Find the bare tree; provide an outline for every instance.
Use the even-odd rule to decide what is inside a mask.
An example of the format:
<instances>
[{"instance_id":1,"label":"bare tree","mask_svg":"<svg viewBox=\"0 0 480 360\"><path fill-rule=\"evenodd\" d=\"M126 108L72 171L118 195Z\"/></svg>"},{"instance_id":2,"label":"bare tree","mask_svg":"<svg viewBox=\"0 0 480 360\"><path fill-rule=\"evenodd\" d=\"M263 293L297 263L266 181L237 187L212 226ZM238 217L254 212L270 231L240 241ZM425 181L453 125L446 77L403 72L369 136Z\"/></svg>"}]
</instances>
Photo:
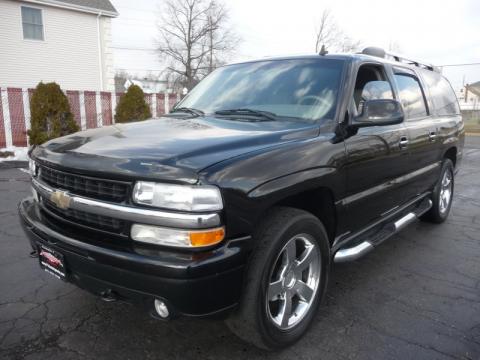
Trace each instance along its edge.
<instances>
[{"instance_id":1,"label":"bare tree","mask_svg":"<svg viewBox=\"0 0 480 360\"><path fill-rule=\"evenodd\" d=\"M209 28L208 37L208 59L207 74L214 70L217 67L224 64L227 59L228 55L235 51L235 47L240 42L240 38L231 28L227 26L229 19L228 11L223 4L213 1L212 2L212 6L208 15Z\"/></svg>"},{"instance_id":2,"label":"bare tree","mask_svg":"<svg viewBox=\"0 0 480 360\"><path fill-rule=\"evenodd\" d=\"M167 76L173 83L175 87L181 86L190 89L204 76L214 69L222 60L226 54L232 50L235 43L235 37L233 33L228 27L228 12L224 5L214 0L166 0L162 12L161 20L159 24L159 54L168 61Z\"/></svg>"},{"instance_id":3,"label":"bare tree","mask_svg":"<svg viewBox=\"0 0 480 360\"><path fill-rule=\"evenodd\" d=\"M359 51L361 47L362 44L360 40L356 40L346 35L344 35L337 47L339 49L338 51L346 53L355 52Z\"/></svg>"},{"instance_id":4,"label":"bare tree","mask_svg":"<svg viewBox=\"0 0 480 360\"><path fill-rule=\"evenodd\" d=\"M115 92L119 92L122 93L126 91L125 86L125 82L131 77L129 73L124 70L120 69L115 73L114 80Z\"/></svg>"},{"instance_id":5,"label":"bare tree","mask_svg":"<svg viewBox=\"0 0 480 360\"><path fill-rule=\"evenodd\" d=\"M315 52L320 52L322 48L330 51L347 52L351 52L359 50L361 43L359 40L355 40L345 34L338 25L331 12L329 9L325 9L322 13L316 29L315 44Z\"/></svg>"},{"instance_id":6,"label":"bare tree","mask_svg":"<svg viewBox=\"0 0 480 360\"><path fill-rule=\"evenodd\" d=\"M389 44L388 48L389 52L399 53L401 52L401 48L398 42L394 40L395 41L390 41Z\"/></svg>"},{"instance_id":7,"label":"bare tree","mask_svg":"<svg viewBox=\"0 0 480 360\"><path fill-rule=\"evenodd\" d=\"M325 9L322 13L316 32L315 52L319 53L323 45L326 48L330 48L336 42L340 32L336 23L329 9Z\"/></svg>"}]
</instances>

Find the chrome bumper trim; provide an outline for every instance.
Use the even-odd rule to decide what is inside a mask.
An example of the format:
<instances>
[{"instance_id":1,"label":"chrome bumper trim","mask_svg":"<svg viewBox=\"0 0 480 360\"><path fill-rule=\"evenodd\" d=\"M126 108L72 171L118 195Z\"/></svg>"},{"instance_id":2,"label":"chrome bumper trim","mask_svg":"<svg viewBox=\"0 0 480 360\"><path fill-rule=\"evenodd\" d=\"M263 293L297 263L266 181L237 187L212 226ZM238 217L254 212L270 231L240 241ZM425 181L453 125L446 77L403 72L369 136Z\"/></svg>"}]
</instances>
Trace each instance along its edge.
<instances>
[{"instance_id":1,"label":"chrome bumper trim","mask_svg":"<svg viewBox=\"0 0 480 360\"><path fill-rule=\"evenodd\" d=\"M201 229L213 227L220 225L220 217L218 213L200 214L191 214L169 212L145 209L99 201L79 196L66 192L71 199L69 208L93 214L106 216L138 223L188 229ZM56 190L32 177L32 186L40 195L49 199Z\"/></svg>"}]
</instances>

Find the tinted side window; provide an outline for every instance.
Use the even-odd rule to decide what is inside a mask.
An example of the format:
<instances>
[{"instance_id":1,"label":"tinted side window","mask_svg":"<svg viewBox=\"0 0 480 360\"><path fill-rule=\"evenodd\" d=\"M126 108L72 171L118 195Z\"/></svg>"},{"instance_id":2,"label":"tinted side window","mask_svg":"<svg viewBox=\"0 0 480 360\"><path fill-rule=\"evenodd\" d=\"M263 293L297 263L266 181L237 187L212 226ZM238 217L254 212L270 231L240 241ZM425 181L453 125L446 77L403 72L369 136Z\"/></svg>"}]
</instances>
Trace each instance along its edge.
<instances>
[{"instance_id":1,"label":"tinted side window","mask_svg":"<svg viewBox=\"0 0 480 360\"><path fill-rule=\"evenodd\" d=\"M437 115L454 115L460 113L458 102L455 94L452 88L449 83L444 77L437 73L430 71L423 71L422 74L425 81L430 91L430 93Z\"/></svg>"},{"instance_id":2,"label":"tinted side window","mask_svg":"<svg viewBox=\"0 0 480 360\"><path fill-rule=\"evenodd\" d=\"M405 111L405 115L407 119L412 118L422 117L427 115L427 111L425 102L423 94L420 85L419 81L413 76L406 74L395 74L395 78L399 91L399 96L402 103Z\"/></svg>"}]
</instances>

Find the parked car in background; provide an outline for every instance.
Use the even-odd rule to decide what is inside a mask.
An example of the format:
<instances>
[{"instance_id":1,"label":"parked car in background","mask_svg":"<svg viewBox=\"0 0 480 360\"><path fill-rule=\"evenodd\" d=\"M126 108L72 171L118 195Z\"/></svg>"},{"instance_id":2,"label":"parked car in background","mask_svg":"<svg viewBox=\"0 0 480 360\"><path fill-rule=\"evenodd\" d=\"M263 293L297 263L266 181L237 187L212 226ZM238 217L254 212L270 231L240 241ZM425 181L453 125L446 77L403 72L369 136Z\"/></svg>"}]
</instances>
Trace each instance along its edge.
<instances>
[{"instance_id":1,"label":"parked car in background","mask_svg":"<svg viewBox=\"0 0 480 360\"><path fill-rule=\"evenodd\" d=\"M264 349L278 349L292 344L302 336L312 322L327 287L332 263L357 260L417 218L437 223L445 221L451 208L455 175L461 163L464 140L464 128L455 94L446 79L432 66L386 54L382 49L368 48L361 54L319 55L266 59L221 67L208 76L181 101L172 113L162 118L89 130L53 140L30 152L33 196L22 201L18 208L26 233L43 269L96 294L108 301L123 300L138 303L157 318L170 319L180 316L227 316L227 324L238 336Z\"/></svg>"}]
</instances>

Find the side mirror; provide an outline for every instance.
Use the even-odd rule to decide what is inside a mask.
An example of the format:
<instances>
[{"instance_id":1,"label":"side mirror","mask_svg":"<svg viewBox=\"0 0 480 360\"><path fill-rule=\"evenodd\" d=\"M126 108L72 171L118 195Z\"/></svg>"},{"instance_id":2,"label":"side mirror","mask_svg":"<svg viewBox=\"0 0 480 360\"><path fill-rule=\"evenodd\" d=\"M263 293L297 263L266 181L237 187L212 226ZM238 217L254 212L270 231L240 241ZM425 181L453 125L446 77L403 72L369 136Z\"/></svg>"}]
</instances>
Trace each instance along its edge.
<instances>
[{"instance_id":1,"label":"side mirror","mask_svg":"<svg viewBox=\"0 0 480 360\"><path fill-rule=\"evenodd\" d=\"M354 118L351 126L357 128L363 127L392 125L402 123L404 119L404 113L401 105L397 100L389 99L376 99L374 100L369 100L364 102L362 114Z\"/></svg>"}]
</instances>

